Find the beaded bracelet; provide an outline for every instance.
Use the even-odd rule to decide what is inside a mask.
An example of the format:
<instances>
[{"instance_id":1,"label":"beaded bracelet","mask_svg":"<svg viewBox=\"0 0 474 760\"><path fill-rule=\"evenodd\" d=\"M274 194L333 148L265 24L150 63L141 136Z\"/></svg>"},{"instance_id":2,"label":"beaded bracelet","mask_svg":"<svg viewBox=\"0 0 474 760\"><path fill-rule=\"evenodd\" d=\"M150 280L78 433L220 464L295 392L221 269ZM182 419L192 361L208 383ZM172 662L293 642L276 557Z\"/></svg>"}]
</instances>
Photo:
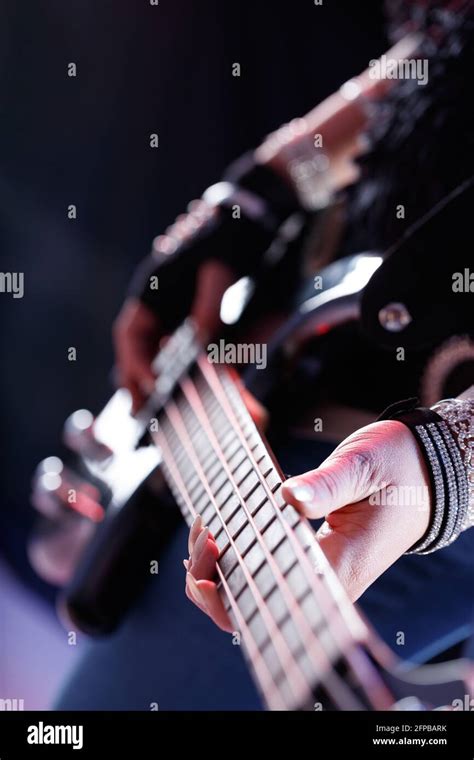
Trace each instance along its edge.
<instances>
[{"instance_id":1,"label":"beaded bracelet","mask_svg":"<svg viewBox=\"0 0 474 760\"><path fill-rule=\"evenodd\" d=\"M469 493L468 500L468 507L462 530L474 526L474 398L456 399L450 398L437 402L432 408L437 414L441 416L455 438L466 472Z\"/></svg>"},{"instance_id":2,"label":"beaded bracelet","mask_svg":"<svg viewBox=\"0 0 474 760\"><path fill-rule=\"evenodd\" d=\"M457 539L461 532L470 525L470 513L468 475L465 463L462 460L458 434L449 420L447 412L442 415L445 410L438 405L432 409L417 407L417 399L409 399L397 403L387 408L378 419L395 419L406 425L416 438L426 462L431 482L432 508L430 524L424 536L409 549L408 553L427 554L447 546ZM460 417L459 424L465 424L465 417ZM474 407L471 411L471 418L474 411ZM454 414L451 408L450 417Z\"/></svg>"}]
</instances>

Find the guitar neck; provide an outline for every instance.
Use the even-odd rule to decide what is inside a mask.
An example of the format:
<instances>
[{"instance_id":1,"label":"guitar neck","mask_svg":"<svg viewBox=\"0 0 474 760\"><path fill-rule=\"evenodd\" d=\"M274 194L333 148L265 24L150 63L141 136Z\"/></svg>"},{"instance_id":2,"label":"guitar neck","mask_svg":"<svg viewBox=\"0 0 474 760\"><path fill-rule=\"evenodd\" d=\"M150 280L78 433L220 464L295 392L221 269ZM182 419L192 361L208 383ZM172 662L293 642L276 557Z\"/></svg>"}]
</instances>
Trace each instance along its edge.
<instances>
[{"instance_id":1,"label":"guitar neck","mask_svg":"<svg viewBox=\"0 0 474 760\"><path fill-rule=\"evenodd\" d=\"M313 528L281 497L282 477L275 460L244 405L237 385L227 368L209 363L206 355L200 354L190 372L183 376L160 410L158 431L154 436L163 456L165 475L188 524L199 514L214 536L220 551L218 563L219 586L257 685L269 709L313 709L316 701L343 709L387 708L392 700L362 650L369 632L337 580L315 538Z\"/></svg>"}]
</instances>

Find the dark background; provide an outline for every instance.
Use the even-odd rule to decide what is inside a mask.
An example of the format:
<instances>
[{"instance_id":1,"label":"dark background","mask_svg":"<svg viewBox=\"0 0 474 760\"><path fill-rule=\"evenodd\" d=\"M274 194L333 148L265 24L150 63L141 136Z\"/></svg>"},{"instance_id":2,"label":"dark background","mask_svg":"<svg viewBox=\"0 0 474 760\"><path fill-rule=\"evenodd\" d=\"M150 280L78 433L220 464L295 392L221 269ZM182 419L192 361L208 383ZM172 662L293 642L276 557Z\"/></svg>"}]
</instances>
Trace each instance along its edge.
<instances>
[{"instance_id":1,"label":"dark background","mask_svg":"<svg viewBox=\"0 0 474 760\"><path fill-rule=\"evenodd\" d=\"M151 242L208 184L217 181L227 163L284 121L304 113L387 48L380 2L328 1L317 7L312 0L273 2L266 0L161 0L156 8L146 0L38 0L34 3L0 0L0 231L1 271L25 272L25 298L0 293L1 445L0 551L26 581L45 591L28 566L24 546L35 515L29 505L30 480L37 461L59 450L60 433L64 418L80 405L97 411L111 391L110 374L113 358L110 330L135 264L147 253ZM159 149L149 148L149 134L159 133ZM68 204L76 204L78 219L67 220ZM77 362L69 362L66 352L71 345L77 348ZM77 78L67 77L67 65L77 63ZM241 63L241 78L231 76L233 62Z\"/></svg>"}]
</instances>

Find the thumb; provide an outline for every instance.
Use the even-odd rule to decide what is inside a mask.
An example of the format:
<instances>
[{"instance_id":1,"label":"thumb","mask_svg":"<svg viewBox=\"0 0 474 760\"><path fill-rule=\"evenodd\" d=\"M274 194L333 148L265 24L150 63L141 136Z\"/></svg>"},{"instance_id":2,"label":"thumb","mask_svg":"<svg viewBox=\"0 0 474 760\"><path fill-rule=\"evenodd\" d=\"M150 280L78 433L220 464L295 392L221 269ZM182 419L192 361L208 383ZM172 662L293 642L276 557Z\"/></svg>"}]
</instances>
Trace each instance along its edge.
<instances>
[{"instance_id":1,"label":"thumb","mask_svg":"<svg viewBox=\"0 0 474 760\"><path fill-rule=\"evenodd\" d=\"M375 452L360 448L350 446L336 450L317 468L296 477L288 479L283 486L283 495L286 501L290 503L309 518L320 518L346 505L365 499L380 488L378 469Z\"/></svg>"}]
</instances>

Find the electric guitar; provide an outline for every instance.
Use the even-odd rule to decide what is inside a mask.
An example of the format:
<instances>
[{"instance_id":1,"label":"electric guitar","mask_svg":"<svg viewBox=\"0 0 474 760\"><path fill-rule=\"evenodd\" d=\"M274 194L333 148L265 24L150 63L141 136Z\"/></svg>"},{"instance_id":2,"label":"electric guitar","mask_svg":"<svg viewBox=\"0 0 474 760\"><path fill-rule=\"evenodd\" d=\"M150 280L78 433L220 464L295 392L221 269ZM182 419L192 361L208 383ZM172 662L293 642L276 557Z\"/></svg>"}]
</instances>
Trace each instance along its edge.
<instances>
[{"instance_id":1,"label":"electric guitar","mask_svg":"<svg viewBox=\"0 0 474 760\"><path fill-rule=\"evenodd\" d=\"M127 394L119 390L95 421L82 409L66 423L66 441L78 452L82 475L73 474L56 458L48 458L40 467L35 487L35 504L50 517L29 548L33 563L46 575L68 582L60 605L67 617L88 633L103 633L116 627L155 548L177 521L176 504L189 525L199 513L219 546L218 583L227 610L239 634L248 665L265 705L272 710L315 709L315 704L339 710L389 709L407 697L409 706L436 707L466 693L463 662L411 669L395 660L349 600L319 546L309 523L281 498L284 477L267 441L256 427L242 399L239 383L227 365L212 363L199 341L192 321L187 321L176 331L154 361L157 378L154 392L136 418L130 415ZM358 317L360 293L383 259L375 254L362 254L332 263L323 273L324 291L307 295L267 345L269 369L296 355L308 339ZM247 371L246 384L260 399L266 397L269 372Z\"/></svg>"}]
</instances>

